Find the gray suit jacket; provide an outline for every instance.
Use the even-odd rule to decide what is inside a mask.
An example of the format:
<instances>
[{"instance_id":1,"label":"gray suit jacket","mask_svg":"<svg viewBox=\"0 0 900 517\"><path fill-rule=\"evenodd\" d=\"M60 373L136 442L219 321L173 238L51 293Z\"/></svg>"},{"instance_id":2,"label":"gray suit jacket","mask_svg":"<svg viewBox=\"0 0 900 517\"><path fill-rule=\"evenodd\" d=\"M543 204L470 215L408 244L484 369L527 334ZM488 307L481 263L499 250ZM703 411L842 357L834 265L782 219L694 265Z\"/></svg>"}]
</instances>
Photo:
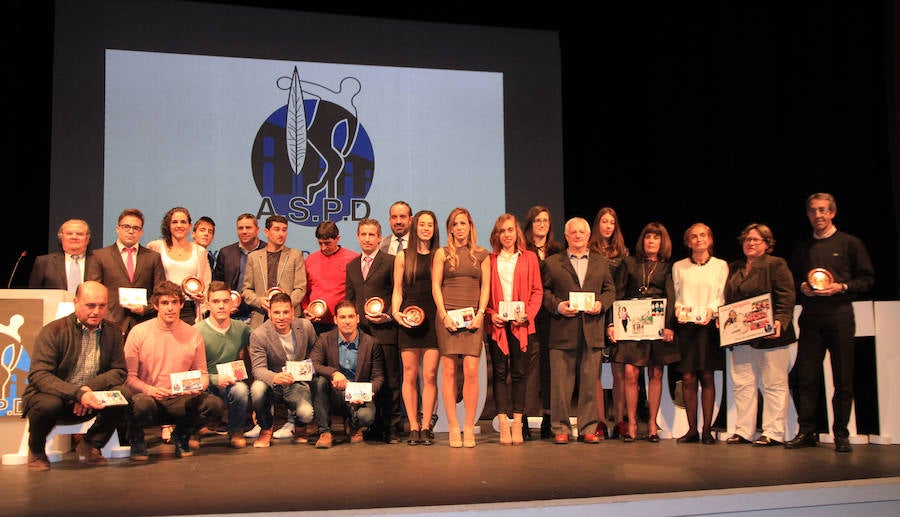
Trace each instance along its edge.
<instances>
[{"instance_id":1,"label":"gray suit jacket","mask_svg":"<svg viewBox=\"0 0 900 517\"><path fill-rule=\"evenodd\" d=\"M273 379L276 373L280 373L286 364L287 357L274 324L269 320L253 331L250 336L249 351L253 380L259 380L273 387ZM301 318L295 318L291 325L296 347L296 360L303 360L308 358L317 338L314 328L308 320Z\"/></svg>"},{"instance_id":2,"label":"gray suit jacket","mask_svg":"<svg viewBox=\"0 0 900 517\"><path fill-rule=\"evenodd\" d=\"M251 328L257 328L265 321L266 311L261 303L266 299L266 292L268 288L267 267L267 252L264 248L250 253L247 260L242 293L243 301L250 307L252 312L250 324ZM307 285L305 262L300 250L284 247L278 263L278 269L276 285L289 294L293 303L295 310L299 311L301 302L306 295Z\"/></svg>"},{"instance_id":3,"label":"gray suit jacket","mask_svg":"<svg viewBox=\"0 0 900 517\"><path fill-rule=\"evenodd\" d=\"M59 289L66 290L68 287L67 279L68 277L65 265L65 252L56 252L36 257L30 275L28 288ZM91 251L86 251L84 261L84 274L86 278L91 260Z\"/></svg>"},{"instance_id":4,"label":"gray suit jacket","mask_svg":"<svg viewBox=\"0 0 900 517\"><path fill-rule=\"evenodd\" d=\"M383 238L379 247L379 250L387 254L391 254L389 250L392 241L395 237L393 233L392 233L384 237ZM408 245L409 243L409 235L408 232L405 236L406 241L405 244Z\"/></svg>"},{"instance_id":5,"label":"gray suit jacket","mask_svg":"<svg viewBox=\"0 0 900 517\"><path fill-rule=\"evenodd\" d=\"M615 285L605 259L596 253L590 251L584 285L580 285L575 271L570 261L568 252L565 250L546 258L542 272L544 288L543 305L551 318L549 343L550 349L564 349L569 350L577 348L580 339L579 332L583 332L586 343L592 348L601 348L605 346L605 312L615 301ZM602 301L603 310L600 314L592 315L583 312L572 318L563 317L556 312L560 302L568 300L570 292L594 292L596 300Z\"/></svg>"}]
</instances>

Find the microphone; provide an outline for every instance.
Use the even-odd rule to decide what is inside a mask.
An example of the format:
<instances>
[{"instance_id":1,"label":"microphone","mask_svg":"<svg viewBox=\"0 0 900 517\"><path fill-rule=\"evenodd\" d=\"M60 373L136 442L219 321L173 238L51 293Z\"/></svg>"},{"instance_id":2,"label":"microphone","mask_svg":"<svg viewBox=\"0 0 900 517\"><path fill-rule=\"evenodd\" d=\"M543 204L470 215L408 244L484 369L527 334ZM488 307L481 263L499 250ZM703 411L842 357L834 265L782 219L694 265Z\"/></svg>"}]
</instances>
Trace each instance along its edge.
<instances>
[{"instance_id":1,"label":"microphone","mask_svg":"<svg viewBox=\"0 0 900 517\"><path fill-rule=\"evenodd\" d=\"M13 269L8 282L7 289L11 288L11 284L14 276L23 258L27 255L27 251L23 250L20 254L15 264Z\"/></svg>"}]
</instances>

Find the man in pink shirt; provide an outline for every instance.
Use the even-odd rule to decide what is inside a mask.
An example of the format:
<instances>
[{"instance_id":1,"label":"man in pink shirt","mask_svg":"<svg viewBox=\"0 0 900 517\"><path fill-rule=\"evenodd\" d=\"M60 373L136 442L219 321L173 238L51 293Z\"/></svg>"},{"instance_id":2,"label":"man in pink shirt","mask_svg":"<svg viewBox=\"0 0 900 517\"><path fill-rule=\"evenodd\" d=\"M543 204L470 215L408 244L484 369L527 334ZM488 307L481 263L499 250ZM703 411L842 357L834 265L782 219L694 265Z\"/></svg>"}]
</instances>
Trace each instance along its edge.
<instances>
[{"instance_id":1,"label":"man in pink shirt","mask_svg":"<svg viewBox=\"0 0 900 517\"><path fill-rule=\"evenodd\" d=\"M324 221L317 226L315 233L320 249L306 257L307 290L307 296L302 305L305 315L313 324L317 334L331 330L335 328L334 317L334 309L337 303L345 299L346 273L346 265L360 254L340 246L339 242L340 238L338 226L332 221ZM310 312L309 307L310 303L316 300L323 300L327 306L326 312L320 316Z\"/></svg>"},{"instance_id":2,"label":"man in pink shirt","mask_svg":"<svg viewBox=\"0 0 900 517\"><path fill-rule=\"evenodd\" d=\"M170 281L163 281L156 285L150 301L157 313L157 317L134 326L128 335L125 345L125 358L127 369L126 387L131 404L127 417L132 460L143 461L149 459L145 441L143 428L153 424L170 423L176 425L172 434L176 458L194 455L188 438L208 422L220 422L225 406L220 399L205 392L209 382L204 342L199 331L181 320L179 314L184 302L184 295L180 286ZM178 382L176 373L199 370L199 380Z\"/></svg>"}]
</instances>

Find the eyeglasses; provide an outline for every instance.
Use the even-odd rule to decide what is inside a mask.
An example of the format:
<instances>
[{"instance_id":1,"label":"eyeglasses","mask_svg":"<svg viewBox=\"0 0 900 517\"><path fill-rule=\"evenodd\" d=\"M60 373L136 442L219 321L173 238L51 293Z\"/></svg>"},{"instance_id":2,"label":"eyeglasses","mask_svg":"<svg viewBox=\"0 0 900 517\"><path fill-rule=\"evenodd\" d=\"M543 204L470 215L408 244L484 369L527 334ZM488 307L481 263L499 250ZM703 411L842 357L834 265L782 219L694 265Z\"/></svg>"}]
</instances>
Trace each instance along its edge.
<instances>
[{"instance_id":1,"label":"eyeglasses","mask_svg":"<svg viewBox=\"0 0 900 517\"><path fill-rule=\"evenodd\" d=\"M134 226L126 224L121 224L117 226L124 231L129 232L138 232L142 231L142 226Z\"/></svg>"},{"instance_id":2,"label":"eyeglasses","mask_svg":"<svg viewBox=\"0 0 900 517\"><path fill-rule=\"evenodd\" d=\"M756 237L748 237L744 239L744 242L752 244L756 244L764 242L764 239Z\"/></svg>"},{"instance_id":3,"label":"eyeglasses","mask_svg":"<svg viewBox=\"0 0 900 517\"><path fill-rule=\"evenodd\" d=\"M809 208L807 209L807 213L812 214L826 214L831 212L831 209L827 207L817 207L815 208Z\"/></svg>"}]
</instances>

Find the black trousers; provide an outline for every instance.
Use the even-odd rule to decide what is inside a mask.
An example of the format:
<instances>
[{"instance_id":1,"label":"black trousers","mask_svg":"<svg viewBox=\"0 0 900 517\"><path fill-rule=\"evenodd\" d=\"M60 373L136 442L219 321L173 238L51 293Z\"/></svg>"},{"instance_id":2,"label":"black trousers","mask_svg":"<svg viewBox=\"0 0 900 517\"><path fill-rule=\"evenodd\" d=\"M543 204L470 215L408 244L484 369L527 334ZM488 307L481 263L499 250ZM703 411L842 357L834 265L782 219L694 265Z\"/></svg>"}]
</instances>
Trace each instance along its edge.
<instances>
[{"instance_id":1,"label":"black trousers","mask_svg":"<svg viewBox=\"0 0 900 517\"><path fill-rule=\"evenodd\" d=\"M86 421L96 416L95 422L85 434L84 440L97 449L102 449L106 444L127 410L127 406L111 406L79 417L72 413L76 402L63 399L55 395L43 393L35 393L30 398L27 413L29 424L29 433L28 444L30 452L37 455L45 452L47 436L57 424L72 424Z\"/></svg>"},{"instance_id":2,"label":"black trousers","mask_svg":"<svg viewBox=\"0 0 900 517\"><path fill-rule=\"evenodd\" d=\"M854 396L853 389L855 320L852 305L847 303L833 312L825 314L809 314L805 311L801 312L798 323L800 331L796 363L797 375L797 405L799 428L799 433L815 433L817 428L818 403L822 397L823 375L823 362L826 349L830 352L834 390L834 395L832 401L834 416L832 431L835 437L849 437L848 426Z\"/></svg>"},{"instance_id":3,"label":"black trousers","mask_svg":"<svg viewBox=\"0 0 900 517\"><path fill-rule=\"evenodd\" d=\"M522 351L520 347L520 342L510 330L509 324L507 324L507 336L509 351L509 355L504 354L496 342L490 340L489 346L492 363L492 380L494 399L498 414L503 413L510 415L514 413L524 413L526 402L526 381L530 359L530 350ZM511 377L511 385L507 384L507 377Z\"/></svg>"}]
</instances>

